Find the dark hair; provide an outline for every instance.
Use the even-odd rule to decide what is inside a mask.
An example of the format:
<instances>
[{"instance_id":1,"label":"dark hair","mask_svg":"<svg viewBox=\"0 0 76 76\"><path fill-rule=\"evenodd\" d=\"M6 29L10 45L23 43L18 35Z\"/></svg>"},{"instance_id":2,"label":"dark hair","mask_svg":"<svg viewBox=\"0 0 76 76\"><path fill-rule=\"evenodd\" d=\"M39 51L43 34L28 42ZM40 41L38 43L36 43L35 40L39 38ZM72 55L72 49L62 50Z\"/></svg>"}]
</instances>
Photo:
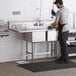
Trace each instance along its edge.
<instances>
[{"instance_id":1,"label":"dark hair","mask_svg":"<svg viewBox=\"0 0 76 76\"><path fill-rule=\"evenodd\" d=\"M63 1L61 0L57 0L53 3L55 4L60 3L58 4L63 5Z\"/></svg>"}]
</instances>

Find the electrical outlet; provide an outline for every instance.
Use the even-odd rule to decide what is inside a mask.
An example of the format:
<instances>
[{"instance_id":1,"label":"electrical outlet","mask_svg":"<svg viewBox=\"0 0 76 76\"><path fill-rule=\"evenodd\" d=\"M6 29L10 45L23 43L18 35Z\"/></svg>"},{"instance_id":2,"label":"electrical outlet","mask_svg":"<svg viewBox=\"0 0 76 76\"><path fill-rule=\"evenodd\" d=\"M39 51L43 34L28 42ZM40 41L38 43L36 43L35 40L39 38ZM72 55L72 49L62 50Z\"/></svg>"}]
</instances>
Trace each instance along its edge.
<instances>
[{"instance_id":1,"label":"electrical outlet","mask_svg":"<svg viewBox=\"0 0 76 76\"><path fill-rule=\"evenodd\" d=\"M12 14L15 15L21 15L21 11L13 11Z\"/></svg>"}]
</instances>

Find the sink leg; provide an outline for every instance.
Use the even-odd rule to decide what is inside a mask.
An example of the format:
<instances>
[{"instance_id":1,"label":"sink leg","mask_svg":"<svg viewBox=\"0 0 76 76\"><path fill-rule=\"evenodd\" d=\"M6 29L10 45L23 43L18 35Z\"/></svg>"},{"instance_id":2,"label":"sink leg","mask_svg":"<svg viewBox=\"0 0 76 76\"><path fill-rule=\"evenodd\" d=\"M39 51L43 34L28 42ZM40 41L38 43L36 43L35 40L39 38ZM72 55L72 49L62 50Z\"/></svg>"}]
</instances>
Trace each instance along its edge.
<instances>
[{"instance_id":1,"label":"sink leg","mask_svg":"<svg viewBox=\"0 0 76 76\"><path fill-rule=\"evenodd\" d=\"M51 62L53 59L53 41L51 41Z\"/></svg>"},{"instance_id":2,"label":"sink leg","mask_svg":"<svg viewBox=\"0 0 76 76\"><path fill-rule=\"evenodd\" d=\"M32 62L33 64L34 56L35 44L36 43L32 42Z\"/></svg>"},{"instance_id":3,"label":"sink leg","mask_svg":"<svg viewBox=\"0 0 76 76\"><path fill-rule=\"evenodd\" d=\"M26 60L28 60L28 42L26 42Z\"/></svg>"},{"instance_id":4,"label":"sink leg","mask_svg":"<svg viewBox=\"0 0 76 76\"><path fill-rule=\"evenodd\" d=\"M47 52L49 52L49 42L46 42L46 48ZM48 53L47 55L48 58Z\"/></svg>"}]
</instances>

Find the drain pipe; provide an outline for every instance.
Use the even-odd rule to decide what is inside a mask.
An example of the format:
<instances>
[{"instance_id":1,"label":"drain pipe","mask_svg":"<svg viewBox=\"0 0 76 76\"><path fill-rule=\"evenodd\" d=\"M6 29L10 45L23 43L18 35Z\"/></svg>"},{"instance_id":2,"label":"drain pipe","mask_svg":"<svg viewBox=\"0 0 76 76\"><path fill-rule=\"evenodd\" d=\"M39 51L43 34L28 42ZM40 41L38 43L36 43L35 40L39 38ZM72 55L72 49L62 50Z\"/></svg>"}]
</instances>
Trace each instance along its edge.
<instances>
[{"instance_id":1,"label":"drain pipe","mask_svg":"<svg viewBox=\"0 0 76 76\"><path fill-rule=\"evenodd\" d=\"M73 29L75 29L75 13L73 11Z\"/></svg>"},{"instance_id":2,"label":"drain pipe","mask_svg":"<svg viewBox=\"0 0 76 76\"><path fill-rule=\"evenodd\" d=\"M41 15L42 5L42 0L40 0L40 12L39 19L41 19Z\"/></svg>"}]
</instances>

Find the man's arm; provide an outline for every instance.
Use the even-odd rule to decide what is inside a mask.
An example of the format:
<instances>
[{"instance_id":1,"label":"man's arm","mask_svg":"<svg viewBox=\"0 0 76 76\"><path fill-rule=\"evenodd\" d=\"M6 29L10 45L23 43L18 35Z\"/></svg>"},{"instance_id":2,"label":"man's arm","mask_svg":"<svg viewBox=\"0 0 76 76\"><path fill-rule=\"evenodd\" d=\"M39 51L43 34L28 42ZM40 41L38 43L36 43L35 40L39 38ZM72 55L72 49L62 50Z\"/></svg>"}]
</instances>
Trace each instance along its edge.
<instances>
[{"instance_id":1,"label":"man's arm","mask_svg":"<svg viewBox=\"0 0 76 76\"><path fill-rule=\"evenodd\" d=\"M58 25L59 19L59 17L56 17L55 21L53 23L54 26Z\"/></svg>"},{"instance_id":2,"label":"man's arm","mask_svg":"<svg viewBox=\"0 0 76 76\"><path fill-rule=\"evenodd\" d=\"M60 11L58 10L56 14L56 17L54 22L53 23L54 26L58 25L60 17Z\"/></svg>"}]
</instances>

